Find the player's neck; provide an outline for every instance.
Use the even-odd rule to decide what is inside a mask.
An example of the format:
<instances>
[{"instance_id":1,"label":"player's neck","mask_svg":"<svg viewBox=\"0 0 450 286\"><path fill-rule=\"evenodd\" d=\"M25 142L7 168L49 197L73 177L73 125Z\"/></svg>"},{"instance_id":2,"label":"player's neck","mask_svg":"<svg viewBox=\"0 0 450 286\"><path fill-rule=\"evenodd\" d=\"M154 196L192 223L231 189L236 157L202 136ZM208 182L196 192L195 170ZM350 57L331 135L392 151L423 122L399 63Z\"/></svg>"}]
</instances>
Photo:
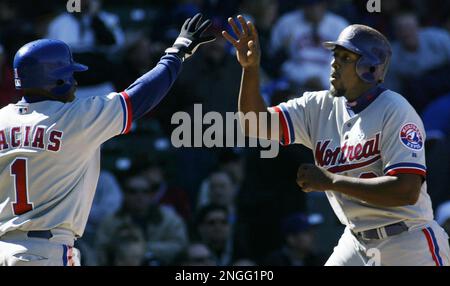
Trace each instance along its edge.
<instances>
[{"instance_id":1,"label":"player's neck","mask_svg":"<svg viewBox=\"0 0 450 286\"><path fill-rule=\"evenodd\" d=\"M347 90L344 96L348 100L346 101L352 102L356 100L361 96L367 93L367 92L377 86L373 84L363 84L350 90Z\"/></svg>"}]
</instances>

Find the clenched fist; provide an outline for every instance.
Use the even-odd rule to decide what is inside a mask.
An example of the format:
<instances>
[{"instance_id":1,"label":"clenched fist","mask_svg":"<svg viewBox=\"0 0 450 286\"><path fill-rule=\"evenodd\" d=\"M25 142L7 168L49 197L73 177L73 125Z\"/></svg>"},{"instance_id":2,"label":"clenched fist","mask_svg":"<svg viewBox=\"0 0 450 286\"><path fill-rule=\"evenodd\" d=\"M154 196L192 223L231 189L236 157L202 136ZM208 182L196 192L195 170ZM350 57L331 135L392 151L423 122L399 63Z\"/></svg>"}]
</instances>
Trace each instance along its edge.
<instances>
[{"instance_id":1,"label":"clenched fist","mask_svg":"<svg viewBox=\"0 0 450 286\"><path fill-rule=\"evenodd\" d=\"M317 166L313 164L302 164L299 168L297 172L297 178L296 182L302 189L305 192L330 190L332 186L333 180L335 175L323 168Z\"/></svg>"}]
</instances>

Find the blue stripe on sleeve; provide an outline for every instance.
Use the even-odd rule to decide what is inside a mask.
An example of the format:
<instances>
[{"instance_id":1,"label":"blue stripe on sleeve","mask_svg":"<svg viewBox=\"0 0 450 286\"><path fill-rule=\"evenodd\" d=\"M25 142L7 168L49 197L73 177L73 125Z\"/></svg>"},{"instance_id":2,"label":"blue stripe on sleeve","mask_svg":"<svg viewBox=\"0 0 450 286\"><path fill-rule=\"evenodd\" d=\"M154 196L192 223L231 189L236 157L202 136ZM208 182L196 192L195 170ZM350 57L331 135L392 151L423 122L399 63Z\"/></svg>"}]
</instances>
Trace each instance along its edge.
<instances>
[{"instance_id":1,"label":"blue stripe on sleeve","mask_svg":"<svg viewBox=\"0 0 450 286\"><path fill-rule=\"evenodd\" d=\"M390 166L384 169L384 173L385 173L392 169L400 167L409 167L418 168L423 170L426 171L426 167L422 165L414 163L399 163Z\"/></svg>"},{"instance_id":2,"label":"blue stripe on sleeve","mask_svg":"<svg viewBox=\"0 0 450 286\"><path fill-rule=\"evenodd\" d=\"M290 142L291 144L295 142L295 135L292 121L290 115L288 111L284 105L280 105L281 108L283 113L284 114L286 119L287 119L290 136Z\"/></svg>"},{"instance_id":3,"label":"blue stripe on sleeve","mask_svg":"<svg viewBox=\"0 0 450 286\"><path fill-rule=\"evenodd\" d=\"M127 121L127 110L125 100L121 95L120 98L121 105L123 109L123 125L122 129L120 133L122 134L124 131L126 127Z\"/></svg>"}]
</instances>

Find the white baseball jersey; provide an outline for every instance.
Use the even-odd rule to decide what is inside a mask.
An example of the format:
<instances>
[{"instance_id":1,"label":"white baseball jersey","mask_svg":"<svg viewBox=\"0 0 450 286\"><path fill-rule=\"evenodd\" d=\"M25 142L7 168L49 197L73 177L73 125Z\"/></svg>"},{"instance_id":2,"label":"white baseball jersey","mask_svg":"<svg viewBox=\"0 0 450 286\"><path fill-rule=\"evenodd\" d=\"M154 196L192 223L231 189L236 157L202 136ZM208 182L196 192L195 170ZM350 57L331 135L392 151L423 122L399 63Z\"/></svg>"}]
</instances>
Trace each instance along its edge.
<instances>
[{"instance_id":1,"label":"white baseball jersey","mask_svg":"<svg viewBox=\"0 0 450 286\"><path fill-rule=\"evenodd\" d=\"M268 109L272 112L278 112L283 129L283 144L300 143L313 150L316 165L323 167L332 172L352 177L366 178L403 173L418 174L425 177L426 173L424 144L425 140L424 128L421 120L411 105L400 95L392 91L377 87L350 103L343 97L333 97L328 91L306 92L303 96ZM433 219L431 202L426 190L426 183L424 181L417 204L399 207L381 207L337 192L327 191L327 196L334 211L342 223L357 232L380 227L401 221L422 223Z\"/></svg>"},{"instance_id":2,"label":"white baseball jersey","mask_svg":"<svg viewBox=\"0 0 450 286\"><path fill-rule=\"evenodd\" d=\"M69 103L54 101L44 101L32 103L21 102L3 107L0 112L0 236L14 229L26 231L33 230L63 229L71 232L77 237L82 235L90 210L98 179L100 167L100 155L99 148L102 143L116 135L128 132L131 124L131 109L128 94L112 93L108 95L79 99Z\"/></svg>"}]
</instances>

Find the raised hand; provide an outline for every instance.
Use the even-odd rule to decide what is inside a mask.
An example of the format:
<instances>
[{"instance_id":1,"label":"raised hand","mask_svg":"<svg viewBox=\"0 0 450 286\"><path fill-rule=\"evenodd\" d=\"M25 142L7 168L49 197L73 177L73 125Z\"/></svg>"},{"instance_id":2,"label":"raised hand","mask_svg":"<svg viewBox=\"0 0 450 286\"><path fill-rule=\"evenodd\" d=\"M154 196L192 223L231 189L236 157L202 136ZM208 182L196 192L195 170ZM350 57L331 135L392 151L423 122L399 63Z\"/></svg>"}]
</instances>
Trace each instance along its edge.
<instances>
[{"instance_id":1,"label":"raised hand","mask_svg":"<svg viewBox=\"0 0 450 286\"><path fill-rule=\"evenodd\" d=\"M203 34L207 28L211 25L211 20L207 19L206 21L202 22L202 14L198 13L192 19L188 18L184 23L182 27L179 35L172 47L168 48L165 52L171 54L169 53L177 54L183 61L191 56L192 56L199 46L201 45L215 40L215 37L211 35L209 36L203 36Z\"/></svg>"},{"instance_id":2,"label":"raised hand","mask_svg":"<svg viewBox=\"0 0 450 286\"><path fill-rule=\"evenodd\" d=\"M241 29L239 29L234 19L230 17L228 20L228 22L237 38L235 38L226 31L222 31L222 36L236 48L236 55L239 62L243 68L255 67L259 67L260 61L260 50L258 36L256 29L253 24L249 21L246 22L242 15L238 15L237 18L241 26Z\"/></svg>"}]
</instances>

